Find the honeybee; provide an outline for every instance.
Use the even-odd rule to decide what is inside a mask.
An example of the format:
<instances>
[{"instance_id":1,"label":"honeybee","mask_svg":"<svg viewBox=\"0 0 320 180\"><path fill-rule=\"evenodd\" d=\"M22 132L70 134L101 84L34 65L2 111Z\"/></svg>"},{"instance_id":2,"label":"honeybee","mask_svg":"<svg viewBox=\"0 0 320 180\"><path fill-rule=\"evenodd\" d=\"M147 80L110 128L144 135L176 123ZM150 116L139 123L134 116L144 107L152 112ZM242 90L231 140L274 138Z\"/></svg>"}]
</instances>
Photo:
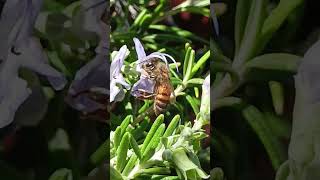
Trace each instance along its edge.
<instances>
[{"instance_id":1,"label":"honeybee","mask_svg":"<svg viewBox=\"0 0 320 180\"><path fill-rule=\"evenodd\" d=\"M154 58L149 61L141 65L142 70L140 80L133 86L132 91L132 95L139 99L143 100L148 99L153 99L154 101L153 110L157 116L165 110L168 104L170 104L175 96L173 87L171 83L170 84L169 70L166 63L157 58Z\"/></svg>"}]
</instances>

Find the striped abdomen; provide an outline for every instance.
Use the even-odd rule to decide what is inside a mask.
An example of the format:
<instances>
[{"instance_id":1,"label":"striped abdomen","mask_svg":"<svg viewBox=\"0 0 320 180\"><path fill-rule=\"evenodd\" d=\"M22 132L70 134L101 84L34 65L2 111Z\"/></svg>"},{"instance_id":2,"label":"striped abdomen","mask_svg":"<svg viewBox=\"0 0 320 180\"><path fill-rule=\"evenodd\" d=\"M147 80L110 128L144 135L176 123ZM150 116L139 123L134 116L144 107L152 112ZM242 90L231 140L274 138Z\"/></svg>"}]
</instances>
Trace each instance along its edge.
<instances>
[{"instance_id":1,"label":"striped abdomen","mask_svg":"<svg viewBox=\"0 0 320 180\"><path fill-rule=\"evenodd\" d=\"M156 115L158 115L164 111L169 103L170 103L170 96L172 92L172 89L170 85L171 84L165 83L161 84L157 87L157 92L155 97L154 106L154 111Z\"/></svg>"}]
</instances>

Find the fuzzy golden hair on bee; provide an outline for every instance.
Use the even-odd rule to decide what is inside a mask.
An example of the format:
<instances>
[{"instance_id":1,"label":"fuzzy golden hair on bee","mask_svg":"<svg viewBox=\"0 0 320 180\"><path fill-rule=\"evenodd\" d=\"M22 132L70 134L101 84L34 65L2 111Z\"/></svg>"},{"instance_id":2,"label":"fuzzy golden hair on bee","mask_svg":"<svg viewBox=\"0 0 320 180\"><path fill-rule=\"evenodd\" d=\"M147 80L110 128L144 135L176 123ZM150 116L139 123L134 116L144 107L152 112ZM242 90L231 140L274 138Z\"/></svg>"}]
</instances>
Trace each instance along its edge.
<instances>
[{"instance_id":1,"label":"fuzzy golden hair on bee","mask_svg":"<svg viewBox=\"0 0 320 180\"><path fill-rule=\"evenodd\" d=\"M157 58L153 58L146 62L141 65L142 70L141 72L144 79L140 80L134 87L136 87L143 84L148 84L148 83L154 87L147 86L143 86L147 88L137 88L135 93L133 94L139 94L138 99L152 99L154 100L154 104L153 108L156 115L158 115L163 112L166 108L168 104L172 103L171 99L173 95L173 89L172 85L170 81L169 70L169 68L166 63Z\"/></svg>"}]
</instances>

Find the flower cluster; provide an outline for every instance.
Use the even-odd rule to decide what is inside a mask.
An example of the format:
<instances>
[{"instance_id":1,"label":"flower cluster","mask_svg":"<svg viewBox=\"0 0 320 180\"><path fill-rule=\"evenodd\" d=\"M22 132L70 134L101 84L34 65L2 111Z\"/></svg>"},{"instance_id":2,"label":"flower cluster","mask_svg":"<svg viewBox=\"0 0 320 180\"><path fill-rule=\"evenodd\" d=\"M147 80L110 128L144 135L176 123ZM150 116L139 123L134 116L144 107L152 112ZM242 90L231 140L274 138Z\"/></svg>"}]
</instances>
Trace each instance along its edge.
<instances>
[{"instance_id":1,"label":"flower cluster","mask_svg":"<svg viewBox=\"0 0 320 180\"><path fill-rule=\"evenodd\" d=\"M60 90L66 85L66 80L64 76L49 65L47 56L42 48L38 38L34 37L32 33L35 21L39 13L42 4L42 0L35 0L31 1L27 0L21 1L6 1L1 15L0 24L1 28L0 33L1 40L0 45L0 115L1 113L0 122L0 127L3 127L9 124L13 121L15 113L19 107L29 96L32 92L28 86L27 81L19 76L19 71L21 68L25 68L47 77L48 80L55 90Z\"/></svg>"},{"instance_id":2,"label":"flower cluster","mask_svg":"<svg viewBox=\"0 0 320 180\"><path fill-rule=\"evenodd\" d=\"M63 74L59 72L50 66L47 55L45 51L40 44L40 40L33 35L33 30L42 5L42 0L23 0L21 1L6 1L2 10L0 22L1 27L0 34L1 39L0 46L0 114L2 115L0 119L0 127L4 127L12 122L18 109L24 112L23 104L29 97L39 97L39 95L29 96L36 93L44 93L38 90L41 86L34 88L24 78L19 76L19 71L23 68L47 77L48 81L55 90L62 90L65 86L67 81ZM93 92L106 97L109 93L109 63L106 61L108 53L108 46L107 25L100 19L106 10L107 4L105 1L97 0L81 0L81 9L77 16L82 19L81 23L76 28L79 33L95 33L99 38L99 42L96 48L96 56L76 73L75 77L71 84L65 101L72 107L83 112L93 112L97 110L106 108L106 103L99 102L91 98L89 92ZM45 97L33 103L39 104Z\"/></svg>"},{"instance_id":3,"label":"flower cluster","mask_svg":"<svg viewBox=\"0 0 320 180\"><path fill-rule=\"evenodd\" d=\"M102 15L105 13L107 5L106 2L99 0L89 1L91 0L81 0L82 10L79 14L84 19L82 22L81 27L79 31L84 31L93 32L99 36L100 40L98 45L96 49L96 56L88 63L84 66L77 72L73 81L70 86L67 98L66 96L66 101L70 106L79 111L86 113L91 113L100 110L105 110L107 102L107 97L109 93L109 72L110 65L107 60L107 56L109 52L107 46L107 25L101 19ZM97 94L103 97L101 101L92 98L90 94Z\"/></svg>"},{"instance_id":4,"label":"flower cluster","mask_svg":"<svg viewBox=\"0 0 320 180\"><path fill-rule=\"evenodd\" d=\"M124 97L124 92L122 87L124 87L128 90L129 90L131 86L125 81L123 76L121 73L121 69L123 65L125 59L129 53L130 53L125 45L120 48L120 49L118 53L112 59L110 77L110 91L111 89L110 96L110 102L117 101L122 101ZM136 71L141 73L141 65L149 61L154 58L157 58L163 61L168 65L167 57L170 58L176 65L176 62L173 57L165 53L158 52L154 52L148 55L146 55L146 53L140 41L136 38L133 39L133 40L135 44L135 47L138 59L136 62ZM141 74L140 79L134 84L132 88L132 92L136 92L134 91L138 89L143 89L147 91L152 91L154 84L155 86L154 82L149 79ZM177 70L178 70L177 64L176 66Z\"/></svg>"},{"instance_id":5,"label":"flower cluster","mask_svg":"<svg viewBox=\"0 0 320 180\"><path fill-rule=\"evenodd\" d=\"M121 68L123 65L123 63L128 51L127 47L125 45L121 47L119 51L116 55L112 60L110 76L110 91L111 89L110 98L110 102L117 101L122 101L124 97L124 92L122 87L123 85L126 89L130 89L130 85L125 81L123 76L121 73Z\"/></svg>"}]
</instances>

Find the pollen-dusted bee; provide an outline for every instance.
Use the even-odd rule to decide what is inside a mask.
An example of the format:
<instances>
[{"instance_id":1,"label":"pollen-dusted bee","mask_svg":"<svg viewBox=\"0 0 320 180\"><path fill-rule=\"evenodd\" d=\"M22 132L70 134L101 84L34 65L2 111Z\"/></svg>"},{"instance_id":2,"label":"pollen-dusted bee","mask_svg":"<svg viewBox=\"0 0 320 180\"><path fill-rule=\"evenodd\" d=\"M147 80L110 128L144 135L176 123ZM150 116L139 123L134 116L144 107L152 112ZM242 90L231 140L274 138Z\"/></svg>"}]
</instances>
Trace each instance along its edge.
<instances>
[{"instance_id":1,"label":"pollen-dusted bee","mask_svg":"<svg viewBox=\"0 0 320 180\"><path fill-rule=\"evenodd\" d=\"M142 100L147 99L154 99L154 106L153 108L156 115L158 115L166 109L167 105L171 103L171 98L174 97L174 93L173 88L170 82L169 71L167 64L156 57L141 65L141 76L139 81L133 86L132 91L132 95Z\"/></svg>"}]
</instances>

